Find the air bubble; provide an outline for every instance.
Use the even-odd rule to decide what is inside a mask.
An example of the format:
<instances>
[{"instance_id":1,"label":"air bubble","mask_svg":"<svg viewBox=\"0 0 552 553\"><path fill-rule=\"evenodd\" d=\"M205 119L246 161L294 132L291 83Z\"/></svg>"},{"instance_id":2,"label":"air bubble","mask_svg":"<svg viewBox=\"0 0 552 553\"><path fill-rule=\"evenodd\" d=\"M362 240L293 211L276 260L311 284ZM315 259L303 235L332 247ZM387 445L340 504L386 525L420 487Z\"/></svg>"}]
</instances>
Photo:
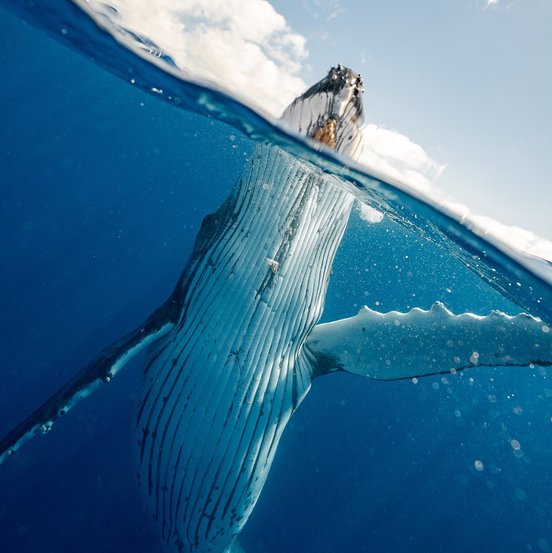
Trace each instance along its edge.
<instances>
[{"instance_id":1,"label":"air bubble","mask_svg":"<svg viewBox=\"0 0 552 553\"><path fill-rule=\"evenodd\" d=\"M46 434L47 433L51 430L53 423L49 421L50 422L45 423L40 426L40 431L42 434Z\"/></svg>"},{"instance_id":2,"label":"air bubble","mask_svg":"<svg viewBox=\"0 0 552 553\"><path fill-rule=\"evenodd\" d=\"M524 490L520 488L516 488L515 492L514 493L515 497L519 500L522 501L526 499L526 494Z\"/></svg>"}]
</instances>

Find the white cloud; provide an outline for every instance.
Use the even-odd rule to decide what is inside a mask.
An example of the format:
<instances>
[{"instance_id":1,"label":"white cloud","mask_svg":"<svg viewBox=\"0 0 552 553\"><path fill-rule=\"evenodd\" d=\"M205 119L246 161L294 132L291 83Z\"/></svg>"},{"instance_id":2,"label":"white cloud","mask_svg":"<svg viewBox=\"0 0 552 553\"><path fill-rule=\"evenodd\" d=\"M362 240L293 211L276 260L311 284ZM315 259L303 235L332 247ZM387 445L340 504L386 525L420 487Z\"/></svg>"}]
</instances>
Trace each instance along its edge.
<instances>
[{"instance_id":1,"label":"white cloud","mask_svg":"<svg viewBox=\"0 0 552 553\"><path fill-rule=\"evenodd\" d=\"M552 242L540 237L528 230L515 226L507 225L489 217L478 215L473 215L468 212L464 214L463 220L468 222L470 228L478 234L489 239L495 243L502 243L517 251L552 262Z\"/></svg>"},{"instance_id":2,"label":"white cloud","mask_svg":"<svg viewBox=\"0 0 552 553\"><path fill-rule=\"evenodd\" d=\"M388 180L418 197L443 210L454 218L460 221L474 232L495 244L531 256L552 262L552 242L542 238L530 231L514 226L504 224L492 218L472 213L468 207L452 200L435 184L446 166L435 161L417 144L401 133L383 128L369 123L364 129L365 146L358 162L377 176ZM361 210L361 218L371 223L379 222L372 208Z\"/></svg>"},{"instance_id":3,"label":"white cloud","mask_svg":"<svg viewBox=\"0 0 552 553\"><path fill-rule=\"evenodd\" d=\"M302 0L301 4L311 17L323 19L327 21L334 19L344 14L346 11L342 4L341 0Z\"/></svg>"},{"instance_id":4,"label":"white cloud","mask_svg":"<svg viewBox=\"0 0 552 553\"><path fill-rule=\"evenodd\" d=\"M435 161L425 152L421 146L415 143L405 135L399 132L383 128L375 124L371 123L364 127L363 131L364 139L364 147L358 162L376 173L391 179L405 183L421 192L430 193L434 188L434 184L444 170L446 166Z\"/></svg>"},{"instance_id":5,"label":"white cloud","mask_svg":"<svg viewBox=\"0 0 552 553\"><path fill-rule=\"evenodd\" d=\"M476 8L482 10L510 9L516 2L518 0L476 0Z\"/></svg>"},{"instance_id":6,"label":"white cloud","mask_svg":"<svg viewBox=\"0 0 552 553\"><path fill-rule=\"evenodd\" d=\"M196 80L205 80L233 94L242 100L276 117L299 94L306 89L306 83L296 75L307 55L305 37L293 32L282 15L266 0L140 0L87 0L88 6L121 28L151 40L157 48L172 59L180 69Z\"/></svg>"}]
</instances>

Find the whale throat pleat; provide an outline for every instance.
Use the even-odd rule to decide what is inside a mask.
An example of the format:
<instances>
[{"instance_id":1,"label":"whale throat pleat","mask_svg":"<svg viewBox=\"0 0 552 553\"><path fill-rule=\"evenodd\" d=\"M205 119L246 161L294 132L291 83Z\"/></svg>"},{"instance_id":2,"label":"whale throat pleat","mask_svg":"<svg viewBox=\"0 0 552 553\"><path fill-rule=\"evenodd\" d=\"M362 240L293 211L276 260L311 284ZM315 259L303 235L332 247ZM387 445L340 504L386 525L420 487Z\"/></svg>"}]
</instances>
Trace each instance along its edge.
<instances>
[{"instance_id":1,"label":"whale throat pleat","mask_svg":"<svg viewBox=\"0 0 552 553\"><path fill-rule=\"evenodd\" d=\"M281 434L292 413L310 387L313 369L301 350L305 339L320 318L333 260L350 214L352 198L323 173L275 147L259 146L230 200L216 213L206 219L193 258L181 279L182 315L174 331L158 344L146 373L144 397L137 423L141 463L140 476L153 516L159 520L162 536L175 551L203 551L202 547L227 548L248 517L265 482Z\"/></svg>"}]
</instances>

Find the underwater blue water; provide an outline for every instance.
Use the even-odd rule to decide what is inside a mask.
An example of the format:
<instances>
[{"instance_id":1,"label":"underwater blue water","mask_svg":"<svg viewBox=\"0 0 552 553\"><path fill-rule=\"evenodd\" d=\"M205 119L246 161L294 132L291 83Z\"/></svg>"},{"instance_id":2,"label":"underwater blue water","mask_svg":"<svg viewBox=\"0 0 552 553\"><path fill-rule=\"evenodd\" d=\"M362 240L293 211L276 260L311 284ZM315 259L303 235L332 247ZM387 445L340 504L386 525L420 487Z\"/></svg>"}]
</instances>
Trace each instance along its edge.
<instances>
[{"instance_id":1,"label":"underwater blue water","mask_svg":"<svg viewBox=\"0 0 552 553\"><path fill-rule=\"evenodd\" d=\"M226 198L254 147L253 141L221 121L180 110L138 90L2 10L0 14L1 42L0 131L0 435L17 423L107 344L136 326L170 294L193 244L201 219ZM247 553L298 552L511 552L552 550L551 477L552 387L546 369L473 369L457 375L429 377L418 381L377 382L339 373L319 379L285 431L269 480L240 540ZM144 359L138 359L111 383L74 410L45 437L33 440L0 468L0 552L153 552L162 550L145 516L136 484L132 429ZM335 264L324 316L325 321L352 315L364 304L378 310L426 308L439 299L455 312L470 311L483 314L497 308L513 314L522 311L448 252L387 216L380 224L366 224L356 215L351 221ZM419 209L418 203L405 199L405 213ZM478 459L485 465L481 472L473 465Z\"/></svg>"}]
</instances>

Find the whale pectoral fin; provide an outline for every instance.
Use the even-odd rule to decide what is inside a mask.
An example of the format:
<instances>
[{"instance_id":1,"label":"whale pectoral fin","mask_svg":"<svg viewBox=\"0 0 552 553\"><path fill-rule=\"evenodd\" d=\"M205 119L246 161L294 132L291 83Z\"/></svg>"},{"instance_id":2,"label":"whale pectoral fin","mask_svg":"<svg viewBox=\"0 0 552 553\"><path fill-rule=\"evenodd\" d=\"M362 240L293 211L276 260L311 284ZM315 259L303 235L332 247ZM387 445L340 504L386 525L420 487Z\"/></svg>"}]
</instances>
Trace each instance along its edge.
<instances>
[{"instance_id":1,"label":"whale pectoral fin","mask_svg":"<svg viewBox=\"0 0 552 553\"><path fill-rule=\"evenodd\" d=\"M341 370L380 380L395 380L449 372L477 366L524 366L535 365L548 366L552 364L552 329L541 320L524 313L512 316L495 310L485 317L467 313L455 315L438 301L427 311L416 308L407 313L393 312L382 313L363 307L356 316L315 326L307 341L307 346L316 359L318 374Z\"/></svg>"},{"instance_id":2,"label":"whale pectoral fin","mask_svg":"<svg viewBox=\"0 0 552 553\"><path fill-rule=\"evenodd\" d=\"M173 318L175 310L172 299L156 310L142 325L106 348L87 366L78 373L29 416L0 440L0 463L10 456L26 441L36 435L45 433L50 430L55 421L80 401L88 396L102 384L108 382L138 353L159 338L167 334L174 326Z\"/></svg>"}]
</instances>

